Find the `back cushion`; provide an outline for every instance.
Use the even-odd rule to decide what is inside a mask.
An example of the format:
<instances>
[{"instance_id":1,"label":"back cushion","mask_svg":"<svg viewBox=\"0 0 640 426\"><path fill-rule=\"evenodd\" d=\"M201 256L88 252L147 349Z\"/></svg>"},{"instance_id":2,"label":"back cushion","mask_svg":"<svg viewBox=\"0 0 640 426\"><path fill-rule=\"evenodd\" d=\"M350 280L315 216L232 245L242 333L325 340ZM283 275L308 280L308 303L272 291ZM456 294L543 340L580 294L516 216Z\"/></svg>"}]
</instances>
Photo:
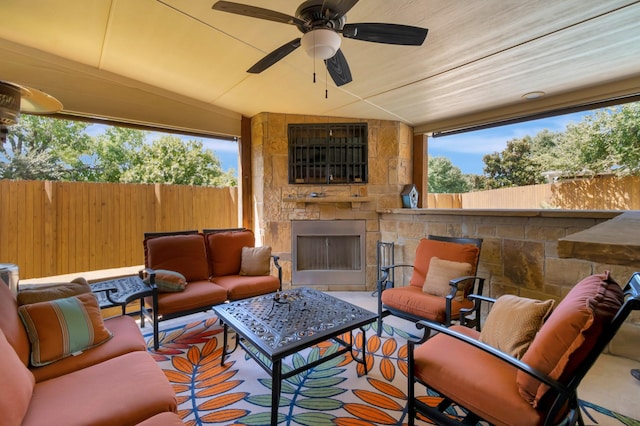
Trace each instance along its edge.
<instances>
[{"instance_id":1,"label":"back cushion","mask_svg":"<svg viewBox=\"0 0 640 426\"><path fill-rule=\"evenodd\" d=\"M5 337L4 333L0 330L0 384L0 411L2 417L1 421L3 425L20 425L28 409L35 383L34 376L21 361Z\"/></svg>"},{"instance_id":2,"label":"back cushion","mask_svg":"<svg viewBox=\"0 0 640 426\"><path fill-rule=\"evenodd\" d=\"M413 272L410 281L410 285L422 288L424 284L432 257L436 257L450 261L468 263L472 265L474 271L478 261L479 248L472 244L460 244L451 242L447 242L423 238L420 241L416 250L416 255Z\"/></svg>"},{"instance_id":3,"label":"back cushion","mask_svg":"<svg viewBox=\"0 0 640 426\"><path fill-rule=\"evenodd\" d=\"M144 240L145 262L145 266L152 269L161 269L179 272L189 281L207 280L209 276L209 270L207 262L207 255L204 237L201 233L192 235L177 235L149 238Z\"/></svg>"},{"instance_id":4,"label":"back cushion","mask_svg":"<svg viewBox=\"0 0 640 426\"><path fill-rule=\"evenodd\" d=\"M18 314L18 309L16 300L14 295L7 285L0 282L0 328L4 333L6 339L13 348L25 366L29 365L30 349L30 345L28 335Z\"/></svg>"},{"instance_id":5,"label":"back cushion","mask_svg":"<svg viewBox=\"0 0 640 426\"><path fill-rule=\"evenodd\" d=\"M593 348L600 334L609 324L623 303L624 295L620 286L612 279L608 271L602 274L598 274L587 277L578 283L564 298L545 322L522 358L523 362L561 382L572 376L577 368ZM535 408L539 408L541 399L549 388L522 371L517 372L517 382L520 395Z\"/></svg>"},{"instance_id":6,"label":"back cushion","mask_svg":"<svg viewBox=\"0 0 640 426\"><path fill-rule=\"evenodd\" d=\"M207 247L209 254L212 276L238 275L241 267L242 251L242 247L255 247L255 242L254 233L250 230L245 230L241 231L232 231L207 234Z\"/></svg>"}]
</instances>

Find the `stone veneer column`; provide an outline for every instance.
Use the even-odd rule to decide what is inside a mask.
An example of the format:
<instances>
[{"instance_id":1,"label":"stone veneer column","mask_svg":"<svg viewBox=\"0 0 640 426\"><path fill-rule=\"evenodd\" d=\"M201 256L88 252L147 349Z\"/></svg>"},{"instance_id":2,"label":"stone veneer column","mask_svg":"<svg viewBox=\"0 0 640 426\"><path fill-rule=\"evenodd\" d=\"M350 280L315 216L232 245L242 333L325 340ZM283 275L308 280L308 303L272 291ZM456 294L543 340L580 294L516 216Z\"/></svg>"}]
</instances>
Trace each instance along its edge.
<instances>
[{"instance_id":1,"label":"stone veneer column","mask_svg":"<svg viewBox=\"0 0 640 426\"><path fill-rule=\"evenodd\" d=\"M269 113L262 113L252 117L252 160L254 223L258 244L271 246L274 254L280 255L283 268L283 287L288 288L291 284L291 220L323 220L358 219L366 221L366 253L367 281L357 288L341 286L337 287L325 286L324 289L356 290L371 290L375 288L376 243L380 238L377 209L401 208L400 192L405 185L412 182L412 151L413 129L399 122L375 120L363 120L335 117L324 117ZM368 123L369 139L368 152L369 178L367 184L339 185L288 185L288 142L287 138L288 124L299 123L342 123L363 121ZM348 198L355 194L367 197L370 201L358 203L340 202L319 204L294 201L307 196L312 192L323 193L327 196Z\"/></svg>"}]
</instances>

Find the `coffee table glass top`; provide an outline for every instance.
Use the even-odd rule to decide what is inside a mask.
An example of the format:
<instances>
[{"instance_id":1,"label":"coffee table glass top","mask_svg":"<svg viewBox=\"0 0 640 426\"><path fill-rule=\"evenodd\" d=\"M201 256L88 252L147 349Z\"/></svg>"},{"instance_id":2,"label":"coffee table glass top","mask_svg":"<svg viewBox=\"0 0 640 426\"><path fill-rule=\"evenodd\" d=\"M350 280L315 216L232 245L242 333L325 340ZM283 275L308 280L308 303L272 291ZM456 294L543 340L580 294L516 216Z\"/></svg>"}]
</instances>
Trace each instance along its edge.
<instances>
[{"instance_id":1,"label":"coffee table glass top","mask_svg":"<svg viewBox=\"0 0 640 426\"><path fill-rule=\"evenodd\" d=\"M338 329L350 330L371 322L376 318L376 314L322 292L309 288L298 288L215 306L214 309L223 321L227 322L231 327L244 334L249 334L255 339L254 343L273 354L291 346L299 346L309 340L316 340L325 336L335 336Z\"/></svg>"}]
</instances>

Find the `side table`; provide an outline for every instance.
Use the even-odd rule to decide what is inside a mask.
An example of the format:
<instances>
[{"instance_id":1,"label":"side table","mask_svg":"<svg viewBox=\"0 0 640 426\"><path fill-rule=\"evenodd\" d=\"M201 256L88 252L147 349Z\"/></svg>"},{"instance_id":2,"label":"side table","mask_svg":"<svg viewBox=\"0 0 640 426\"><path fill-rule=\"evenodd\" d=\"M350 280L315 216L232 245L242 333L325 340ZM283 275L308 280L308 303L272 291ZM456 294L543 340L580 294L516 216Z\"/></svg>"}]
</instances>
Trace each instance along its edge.
<instances>
[{"instance_id":1,"label":"side table","mask_svg":"<svg viewBox=\"0 0 640 426\"><path fill-rule=\"evenodd\" d=\"M144 327L145 316L144 297L152 296L154 301L153 305L157 306L157 288L155 284L155 273L150 270L145 270L136 275L128 276L94 283L90 284L91 290L97 295L99 305L101 309L120 306L122 310L122 315L126 315L126 306L136 299L140 299L140 326ZM146 273L149 277L149 284L145 283L142 278Z\"/></svg>"}]
</instances>

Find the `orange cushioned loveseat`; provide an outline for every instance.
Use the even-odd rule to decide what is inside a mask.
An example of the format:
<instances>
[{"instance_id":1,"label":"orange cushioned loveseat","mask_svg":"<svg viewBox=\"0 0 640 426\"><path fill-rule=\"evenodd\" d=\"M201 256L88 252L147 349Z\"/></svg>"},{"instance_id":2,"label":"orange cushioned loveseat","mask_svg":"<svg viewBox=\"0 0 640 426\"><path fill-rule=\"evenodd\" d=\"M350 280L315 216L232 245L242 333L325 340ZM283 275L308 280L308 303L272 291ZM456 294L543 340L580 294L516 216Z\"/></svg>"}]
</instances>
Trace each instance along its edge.
<instances>
[{"instance_id":1,"label":"orange cushioned loveseat","mask_svg":"<svg viewBox=\"0 0 640 426\"><path fill-rule=\"evenodd\" d=\"M173 233L147 233L144 240L145 268L156 272L155 280L158 287L157 298L151 297L146 298L147 314L153 322L154 332L154 348L158 350L159 340L158 322L164 320L210 309L213 306L229 300L237 300L269 293L281 290L282 273L276 256L271 255L271 247L255 247L254 233L248 229L241 228L227 230L181 231ZM167 274L177 273L184 278L185 284L177 291L162 291L159 282L163 274ZM271 262L277 275L271 275Z\"/></svg>"},{"instance_id":2,"label":"orange cushioned loveseat","mask_svg":"<svg viewBox=\"0 0 640 426\"><path fill-rule=\"evenodd\" d=\"M157 425L180 424L175 393L159 366L146 350L146 344L135 321L129 315L102 320L95 296L91 294L88 285L75 296L40 301L19 306L16 295L0 280L0 395L0 412L2 425L134 425L147 421ZM60 306L76 308L82 315L54 321ZM65 354L64 349L77 340L78 333L86 337L88 347ZM66 316L71 309L62 311ZM60 325L66 321L67 329Z\"/></svg>"}]
</instances>

